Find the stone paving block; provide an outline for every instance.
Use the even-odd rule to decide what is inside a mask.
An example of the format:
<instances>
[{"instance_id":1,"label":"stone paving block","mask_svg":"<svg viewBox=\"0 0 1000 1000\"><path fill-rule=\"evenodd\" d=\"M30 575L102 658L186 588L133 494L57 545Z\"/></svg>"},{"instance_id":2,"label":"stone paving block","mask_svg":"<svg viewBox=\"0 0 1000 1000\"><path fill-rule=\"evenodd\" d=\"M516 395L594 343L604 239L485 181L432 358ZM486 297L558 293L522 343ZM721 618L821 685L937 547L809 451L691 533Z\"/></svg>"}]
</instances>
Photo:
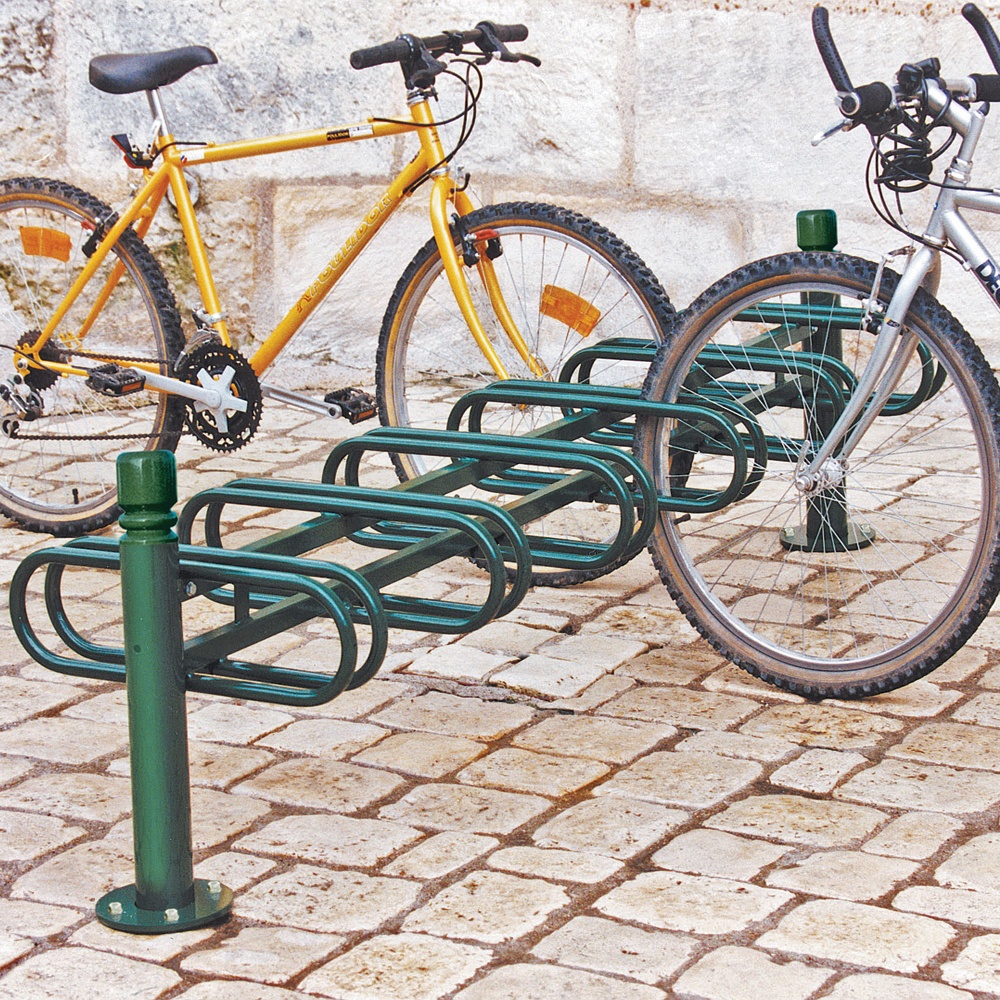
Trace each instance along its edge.
<instances>
[{"instance_id":1,"label":"stone paving block","mask_svg":"<svg viewBox=\"0 0 1000 1000\"><path fill-rule=\"evenodd\" d=\"M643 687L628 691L603 707L601 714L644 721L669 723L682 728L701 730L725 729L736 725L760 707L758 703L745 698L682 688L663 688Z\"/></svg>"},{"instance_id":2,"label":"stone paving block","mask_svg":"<svg viewBox=\"0 0 1000 1000\"><path fill-rule=\"evenodd\" d=\"M562 710L575 714L588 712L604 704L625 691L635 686L633 681L628 678L615 675L604 675L575 695L563 698L557 698L547 702L545 707L552 710Z\"/></svg>"},{"instance_id":3,"label":"stone paving block","mask_svg":"<svg viewBox=\"0 0 1000 1000\"><path fill-rule=\"evenodd\" d=\"M956 934L946 923L924 917L905 915L859 903L837 900L814 900L799 906L784 917L776 928L765 933L756 942L757 947L903 973L914 973L944 949Z\"/></svg>"},{"instance_id":4,"label":"stone paving block","mask_svg":"<svg viewBox=\"0 0 1000 1000\"><path fill-rule=\"evenodd\" d=\"M762 869L772 864L789 852L788 848L757 840L751 840L714 830L696 829L677 836L652 856L652 863L661 868L740 881L749 881L758 876Z\"/></svg>"},{"instance_id":5,"label":"stone paving block","mask_svg":"<svg viewBox=\"0 0 1000 1000\"><path fill-rule=\"evenodd\" d=\"M347 719L357 719L379 709L397 698L405 696L412 691L412 685L378 678L374 678L360 687L342 692L333 700L323 705L295 707L296 715L319 715Z\"/></svg>"},{"instance_id":6,"label":"stone paving block","mask_svg":"<svg viewBox=\"0 0 1000 1000\"><path fill-rule=\"evenodd\" d=\"M711 753L766 762L779 761L801 750L798 746L785 740L776 738L751 736L738 732L714 730L703 730L678 742L674 749L681 752L693 751Z\"/></svg>"},{"instance_id":7,"label":"stone paving block","mask_svg":"<svg viewBox=\"0 0 1000 1000\"><path fill-rule=\"evenodd\" d=\"M274 762L274 755L264 750L240 747L232 747L222 744L190 740L188 745L190 784L221 789ZM124 757L110 763L108 773L126 776L130 775L129 757Z\"/></svg>"},{"instance_id":8,"label":"stone paving block","mask_svg":"<svg viewBox=\"0 0 1000 1000\"><path fill-rule=\"evenodd\" d=\"M931 856L945 843L964 827L962 822L952 817L937 813L911 812L903 814L885 827L861 848L865 852L922 860Z\"/></svg>"},{"instance_id":9,"label":"stone paving block","mask_svg":"<svg viewBox=\"0 0 1000 1000\"><path fill-rule=\"evenodd\" d=\"M0 935L7 937L22 937L43 938L58 934L84 919L84 914L79 910L21 900L0 899Z\"/></svg>"},{"instance_id":10,"label":"stone paving block","mask_svg":"<svg viewBox=\"0 0 1000 1000\"><path fill-rule=\"evenodd\" d=\"M86 830L69 824L56 817L0 809L0 862L10 862L31 861L86 835Z\"/></svg>"},{"instance_id":11,"label":"stone paving block","mask_svg":"<svg viewBox=\"0 0 1000 1000\"><path fill-rule=\"evenodd\" d=\"M733 664L724 661L717 669L704 679L703 684L706 690L756 697L763 697L770 701L782 701L798 704L803 702L802 697L793 693L777 689Z\"/></svg>"},{"instance_id":12,"label":"stone paving block","mask_svg":"<svg viewBox=\"0 0 1000 1000\"><path fill-rule=\"evenodd\" d=\"M35 947L34 943L26 938L10 937L1 937L0 942L0 970L1 970L23 958L32 952Z\"/></svg>"},{"instance_id":13,"label":"stone paving block","mask_svg":"<svg viewBox=\"0 0 1000 1000\"><path fill-rule=\"evenodd\" d=\"M941 969L943 979L952 985L974 991L980 991L988 995L1000 994L1000 935L991 934L972 938L956 959L942 964Z\"/></svg>"},{"instance_id":14,"label":"stone paving block","mask_svg":"<svg viewBox=\"0 0 1000 1000\"><path fill-rule=\"evenodd\" d=\"M182 981L176 972L152 964L86 948L66 947L34 955L7 973L0 982L0 999L5 1000L60 1000L71 997L124 996L153 1000L178 986Z\"/></svg>"},{"instance_id":15,"label":"stone paving block","mask_svg":"<svg viewBox=\"0 0 1000 1000\"><path fill-rule=\"evenodd\" d=\"M406 669L407 673L435 676L455 680L480 681L512 661L512 656L487 652L459 641L453 645L440 646L414 659Z\"/></svg>"},{"instance_id":16,"label":"stone paving block","mask_svg":"<svg viewBox=\"0 0 1000 1000\"><path fill-rule=\"evenodd\" d=\"M308 967L325 958L342 945L345 939L340 936L281 927L245 927L236 936L223 940L218 947L195 951L182 961L180 969L215 976L238 977L265 983L279 984L299 974Z\"/></svg>"},{"instance_id":17,"label":"stone paving block","mask_svg":"<svg viewBox=\"0 0 1000 1000\"><path fill-rule=\"evenodd\" d=\"M583 758L560 757L506 746L470 764L457 775L458 780L464 783L557 797L566 795L594 782L610 773L610 768L596 761Z\"/></svg>"},{"instance_id":18,"label":"stone paving block","mask_svg":"<svg viewBox=\"0 0 1000 1000\"><path fill-rule=\"evenodd\" d=\"M497 851L489 857L487 864L494 869L527 876L535 876L555 881L588 884L600 883L613 875L623 867L619 862L602 856L562 850L549 850L537 848L514 846Z\"/></svg>"},{"instance_id":19,"label":"stone paving block","mask_svg":"<svg viewBox=\"0 0 1000 1000\"><path fill-rule=\"evenodd\" d=\"M642 984L629 983L593 973L554 966L543 966L533 963L506 965L456 994L454 1000L575 1000L585 997L589 1000L666 1000L666 994L660 989Z\"/></svg>"},{"instance_id":20,"label":"stone paving block","mask_svg":"<svg viewBox=\"0 0 1000 1000\"><path fill-rule=\"evenodd\" d=\"M948 723L932 723L920 727L911 733L897 746L888 751L888 756L924 762L996 771L1000 771L1000 730L987 728L981 725L971 725Z\"/></svg>"},{"instance_id":21,"label":"stone paving block","mask_svg":"<svg viewBox=\"0 0 1000 1000\"><path fill-rule=\"evenodd\" d=\"M894 908L901 911L919 913L949 921L954 924L966 924L993 930L1000 930L1000 893L944 888L933 886L912 886L897 894L892 904Z\"/></svg>"},{"instance_id":22,"label":"stone paving block","mask_svg":"<svg viewBox=\"0 0 1000 1000\"><path fill-rule=\"evenodd\" d=\"M401 848L421 838L421 833L410 827L382 820L358 819L328 814L309 814L284 817L236 841L232 847L252 853L290 858L327 865L362 867L372 867Z\"/></svg>"},{"instance_id":23,"label":"stone paving block","mask_svg":"<svg viewBox=\"0 0 1000 1000\"><path fill-rule=\"evenodd\" d=\"M383 874L426 880L438 878L466 865L498 846L499 842L496 838L481 835L446 831L428 838L384 867Z\"/></svg>"},{"instance_id":24,"label":"stone paving block","mask_svg":"<svg viewBox=\"0 0 1000 1000\"><path fill-rule=\"evenodd\" d=\"M196 985L176 996L185 1000L310 1000L310 995L301 992L275 987L250 983L246 981L222 980L214 980Z\"/></svg>"},{"instance_id":25,"label":"stone paving block","mask_svg":"<svg viewBox=\"0 0 1000 1000\"><path fill-rule=\"evenodd\" d=\"M605 637L616 637L629 640L642 640L649 644L661 644L670 640L674 617L663 610L650 605L623 604L604 610L592 619L582 624L579 630L579 636L598 635Z\"/></svg>"},{"instance_id":26,"label":"stone paving block","mask_svg":"<svg viewBox=\"0 0 1000 1000\"><path fill-rule=\"evenodd\" d=\"M865 838L886 820L885 814L873 808L783 794L754 796L734 803L705 822L706 827L793 844L805 844L821 847L845 846Z\"/></svg>"},{"instance_id":27,"label":"stone paving block","mask_svg":"<svg viewBox=\"0 0 1000 1000\"><path fill-rule=\"evenodd\" d=\"M162 964L167 963L183 952L214 936L217 928L208 928L177 934L141 935L125 933L105 927L95 919L91 920L69 937L69 944L118 954L130 958Z\"/></svg>"},{"instance_id":28,"label":"stone paving block","mask_svg":"<svg viewBox=\"0 0 1000 1000\"><path fill-rule=\"evenodd\" d=\"M287 712L268 708L264 709L252 708L242 704L216 700L188 712L188 739L228 743L244 746L293 721L295 717Z\"/></svg>"},{"instance_id":29,"label":"stone paving block","mask_svg":"<svg viewBox=\"0 0 1000 1000\"><path fill-rule=\"evenodd\" d=\"M813 967L795 961L779 964L758 951L746 947L724 946L709 953L682 974L673 987L678 993L691 994L711 1000L758 1000L762 997L780 997L784 1000L806 1000L835 974L833 970Z\"/></svg>"},{"instance_id":30,"label":"stone paving block","mask_svg":"<svg viewBox=\"0 0 1000 1000\"><path fill-rule=\"evenodd\" d=\"M404 729L418 730L472 739L495 740L527 724L533 717L533 710L526 706L459 697L440 692L427 692L426 694L396 702L371 717L372 721L379 724Z\"/></svg>"},{"instance_id":31,"label":"stone paving block","mask_svg":"<svg viewBox=\"0 0 1000 1000\"><path fill-rule=\"evenodd\" d=\"M676 735L676 728L667 725L620 720L603 717L555 715L545 719L538 724L517 734L512 741L514 745L536 751L588 758L613 764L626 764L664 740Z\"/></svg>"},{"instance_id":32,"label":"stone paving block","mask_svg":"<svg viewBox=\"0 0 1000 1000\"><path fill-rule=\"evenodd\" d=\"M979 771L913 763L889 759L861 772L834 791L834 797L908 810L926 810L957 814L984 812L1000 801L1000 775Z\"/></svg>"},{"instance_id":33,"label":"stone paving block","mask_svg":"<svg viewBox=\"0 0 1000 1000\"><path fill-rule=\"evenodd\" d=\"M461 881L444 889L407 917L403 925L404 930L428 933L449 938L470 939L490 944L497 944L520 937L544 922L549 914L569 903L569 897L563 889L537 878L523 878L495 871L478 871L470 874Z\"/></svg>"},{"instance_id":34,"label":"stone paving block","mask_svg":"<svg viewBox=\"0 0 1000 1000\"><path fill-rule=\"evenodd\" d=\"M973 838L954 851L935 871L935 878L943 886L989 892L1000 893L1000 833L990 832Z\"/></svg>"},{"instance_id":35,"label":"stone paving block","mask_svg":"<svg viewBox=\"0 0 1000 1000\"><path fill-rule=\"evenodd\" d=\"M9 757L0 757L0 786L7 785L19 779L29 772L36 766L34 762L29 760L21 760Z\"/></svg>"},{"instance_id":36,"label":"stone paving block","mask_svg":"<svg viewBox=\"0 0 1000 1000\"><path fill-rule=\"evenodd\" d=\"M841 980L828 995L829 1000L972 1000L971 994L952 988L941 983L916 980L910 977L905 978L879 973L864 973Z\"/></svg>"},{"instance_id":37,"label":"stone paving block","mask_svg":"<svg viewBox=\"0 0 1000 1000\"><path fill-rule=\"evenodd\" d=\"M705 808L718 803L735 794L757 779L764 771L759 763L712 754L693 752L682 753L669 751L652 753L616 773L614 777L593 790L595 795L610 795L656 802L694 809Z\"/></svg>"},{"instance_id":38,"label":"stone paving block","mask_svg":"<svg viewBox=\"0 0 1000 1000\"><path fill-rule=\"evenodd\" d=\"M298 721L258 741L258 745L291 752L336 759L348 757L374 744L388 735L389 731L379 726L363 723L322 718Z\"/></svg>"},{"instance_id":39,"label":"stone paving block","mask_svg":"<svg viewBox=\"0 0 1000 1000\"><path fill-rule=\"evenodd\" d=\"M89 720L58 716L33 719L0 732L0 753L37 758L54 763L71 764L85 764L107 755L119 755L127 745L127 731L116 729L101 730Z\"/></svg>"},{"instance_id":40,"label":"stone paving block","mask_svg":"<svg viewBox=\"0 0 1000 1000\"><path fill-rule=\"evenodd\" d=\"M564 810L537 830L531 838L538 846L567 849L622 859L628 859L662 838L673 829L689 820L689 815L682 811L636 800L632 801L612 796L586 800Z\"/></svg>"},{"instance_id":41,"label":"stone paving block","mask_svg":"<svg viewBox=\"0 0 1000 1000\"><path fill-rule=\"evenodd\" d=\"M0 793L0 808L22 809L70 819L110 823L115 822L131 811L131 795L130 782L124 779L93 774L67 773L46 774L23 782L13 788Z\"/></svg>"},{"instance_id":42,"label":"stone paving block","mask_svg":"<svg viewBox=\"0 0 1000 1000\"><path fill-rule=\"evenodd\" d=\"M86 693L84 688L67 684L48 683L28 680L14 676L0 676L0 725L8 725L26 720L39 713L53 710Z\"/></svg>"},{"instance_id":43,"label":"stone paving block","mask_svg":"<svg viewBox=\"0 0 1000 1000\"><path fill-rule=\"evenodd\" d=\"M410 825L439 830L451 830L488 834L507 834L551 807L549 800L537 796L469 786L441 784L427 784L419 786L398 801L382 807L379 813L381 818L401 821Z\"/></svg>"},{"instance_id":44,"label":"stone paving block","mask_svg":"<svg viewBox=\"0 0 1000 1000\"><path fill-rule=\"evenodd\" d=\"M890 892L920 869L920 864L905 860L849 851L829 851L814 854L789 867L778 867L767 876L765 884L805 894L865 902L874 900Z\"/></svg>"},{"instance_id":45,"label":"stone paving block","mask_svg":"<svg viewBox=\"0 0 1000 1000\"><path fill-rule=\"evenodd\" d=\"M344 1000L434 1000L451 992L491 959L493 953L483 948L454 942L419 934L400 933L376 937L363 942L310 974L302 983L303 990Z\"/></svg>"},{"instance_id":46,"label":"stone paving block","mask_svg":"<svg viewBox=\"0 0 1000 1000\"><path fill-rule=\"evenodd\" d=\"M408 774L428 778L439 778L454 771L485 753L488 747L475 741L453 736L444 736L432 733L409 732L392 735L370 748L356 755L353 760L357 762L395 770Z\"/></svg>"},{"instance_id":47,"label":"stone paving block","mask_svg":"<svg viewBox=\"0 0 1000 1000\"><path fill-rule=\"evenodd\" d=\"M600 665L587 660L570 661L539 653L533 653L517 663L498 672L491 679L491 683L520 692L554 698L567 698L576 696L606 674Z\"/></svg>"},{"instance_id":48,"label":"stone paving block","mask_svg":"<svg viewBox=\"0 0 1000 1000\"><path fill-rule=\"evenodd\" d=\"M505 619L491 622L484 627L468 635L462 642L463 647L471 646L478 650L510 657L519 657L526 656L544 643L557 637L558 631L542 628L533 628Z\"/></svg>"},{"instance_id":49,"label":"stone paving block","mask_svg":"<svg viewBox=\"0 0 1000 1000\"><path fill-rule=\"evenodd\" d=\"M868 763L868 759L862 755L848 751L815 749L807 751L791 762L779 768L768 778L772 785L818 794L829 792L850 772Z\"/></svg>"},{"instance_id":50,"label":"stone paving block","mask_svg":"<svg viewBox=\"0 0 1000 1000\"><path fill-rule=\"evenodd\" d=\"M955 710L951 717L958 721L972 723L979 726L1000 727L1000 692L994 691L987 691L979 694Z\"/></svg>"},{"instance_id":51,"label":"stone paving block","mask_svg":"<svg viewBox=\"0 0 1000 1000\"><path fill-rule=\"evenodd\" d=\"M653 649L617 668L615 672L617 676L629 677L646 684L687 686L700 679L724 661L711 650L711 654L691 655L686 648L677 648L672 645Z\"/></svg>"},{"instance_id":52,"label":"stone paving block","mask_svg":"<svg viewBox=\"0 0 1000 1000\"><path fill-rule=\"evenodd\" d=\"M195 877L207 880L217 880L230 887L234 892L238 892L274 868L277 864L272 860L229 851L225 851L204 859L196 864L194 870Z\"/></svg>"},{"instance_id":53,"label":"stone paving block","mask_svg":"<svg viewBox=\"0 0 1000 1000\"><path fill-rule=\"evenodd\" d=\"M743 726L741 732L757 735L774 736L809 747L822 747L838 750L858 750L875 748L902 730L905 724L897 720L882 718L860 710L830 707L825 704L806 704L773 706Z\"/></svg>"},{"instance_id":54,"label":"stone paving block","mask_svg":"<svg viewBox=\"0 0 1000 1000\"><path fill-rule=\"evenodd\" d=\"M902 688L867 698L861 701L841 702L833 699L826 704L853 708L876 713L912 718L930 718L945 712L950 706L963 697L963 691L939 687L940 681L936 672L932 676L933 680L922 679L910 683Z\"/></svg>"},{"instance_id":55,"label":"stone paving block","mask_svg":"<svg viewBox=\"0 0 1000 1000\"><path fill-rule=\"evenodd\" d=\"M724 879L663 871L641 874L595 901L594 907L607 915L624 920L635 921L659 928L701 934L725 934L745 930L783 906L794 897L789 893Z\"/></svg>"},{"instance_id":56,"label":"stone paving block","mask_svg":"<svg viewBox=\"0 0 1000 1000\"><path fill-rule=\"evenodd\" d=\"M417 899L421 885L406 880L365 875L359 872L339 871L307 865L298 865L268 879L247 890L235 899L233 913L241 918L275 925L296 927L321 933L345 933L374 930L384 922L409 910Z\"/></svg>"},{"instance_id":57,"label":"stone paving block","mask_svg":"<svg viewBox=\"0 0 1000 1000\"><path fill-rule=\"evenodd\" d=\"M319 757L302 757L276 764L247 781L241 783L232 790L235 794L258 797L278 804L327 809L338 812L354 812L363 809L403 788L407 782L397 776L373 769Z\"/></svg>"},{"instance_id":58,"label":"stone paving block","mask_svg":"<svg viewBox=\"0 0 1000 1000\"><path fill-rule=\"evenodd\" d=\"M645 930L606 919L582 916L576 918L543 939L530 953L536 957L566 966L573 966L626 977L650 984L673 975L690 957L698 946L695 940L675 932Z\"/></svg>"},{"instance_id":59,"label":"stone paving block","mask_svg":"<svg viewBox=\"0 0 1000 1000\"><path fill-rule=\"evenodd\" d=\"M92 906L101 895L115 887L132 883L134 879L134 866L131 845L122 838L84 843L62 852L21 876L10 889L10 897L77 907Z\"/></svg>"}]
</instances>

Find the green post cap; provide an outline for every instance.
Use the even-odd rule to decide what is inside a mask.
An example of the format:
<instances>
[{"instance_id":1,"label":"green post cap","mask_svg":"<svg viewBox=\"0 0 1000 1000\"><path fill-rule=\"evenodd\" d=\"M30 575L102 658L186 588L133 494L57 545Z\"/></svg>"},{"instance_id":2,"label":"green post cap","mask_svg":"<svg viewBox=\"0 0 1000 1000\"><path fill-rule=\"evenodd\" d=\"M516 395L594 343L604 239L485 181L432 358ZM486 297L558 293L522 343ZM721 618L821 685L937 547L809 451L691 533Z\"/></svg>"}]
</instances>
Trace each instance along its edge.
<instances>
[{"instance_id":1,"label":"green post cap","mask_svg":"<svg viewBox=\"0 0 1000 1000\"><path fill-rule=\"evenodd\" d=\"M121 453L117 459L117 481L120 505L128 512L153 511L169 512L178 499L177 486L176 461L173 453L165 450Z\"/></svg>"},{"instance_id":2,"label":"green post cap","mask_svg":"<svg viewBox=\"0 0 1000 1000\"><path fill-rule=\"evenodd\" d=\"M799 248L805 251L819 250L824 251L833 251L838 241L837 222L836 213L832 210L807 210L798 212L796 217L797 235L797 241Z\"/></svg>"}]
</instances>

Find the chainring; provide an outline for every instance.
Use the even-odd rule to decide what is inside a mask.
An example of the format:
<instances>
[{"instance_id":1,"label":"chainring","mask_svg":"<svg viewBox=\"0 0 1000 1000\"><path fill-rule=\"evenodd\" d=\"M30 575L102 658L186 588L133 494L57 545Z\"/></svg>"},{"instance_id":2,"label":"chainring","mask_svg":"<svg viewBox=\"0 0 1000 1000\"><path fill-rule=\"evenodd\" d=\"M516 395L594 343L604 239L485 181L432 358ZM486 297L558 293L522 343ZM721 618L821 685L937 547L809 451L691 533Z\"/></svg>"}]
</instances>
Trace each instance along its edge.
<instances>
[{"instance_id":1,"label":"chainring","mask_svg":"<svg viewBox=\"0 0 1000 1000\"><path fill-rule=\"evenodd\" d=\"M230 386L231 393L249 404L246 411L226 410L225 428L220 427L214 412L192 401L188 400L187 417L187 429L200 441L212 450L226 452L238 450L251 440L259 425L262 409L262 397L259 380L248 361L235 349L216 342L209 341L193 347L179 357L175 367L175 378L199 385L199 376L204 370L213 381L222 381L228 368L233 371Z\"/></svg>"},{"instance_id":2,"label":"chainring","mask_svg":"<svg viewBox=\"0 0 1000 1000\"><path fill-rule=\"evenodd\" d=\"M46 369L28 366L23 373L24 382L32 389L38 391L44 391L52 387L58 381L59 373ZM60 347L54 338L50 338L42 348L38 355L40 360L66 364L71 360L71 355ZM40 334L40 330L28 330L17 341L18 350L28 354L26 349L36 342Z\"/></svg>"}]
</instances>

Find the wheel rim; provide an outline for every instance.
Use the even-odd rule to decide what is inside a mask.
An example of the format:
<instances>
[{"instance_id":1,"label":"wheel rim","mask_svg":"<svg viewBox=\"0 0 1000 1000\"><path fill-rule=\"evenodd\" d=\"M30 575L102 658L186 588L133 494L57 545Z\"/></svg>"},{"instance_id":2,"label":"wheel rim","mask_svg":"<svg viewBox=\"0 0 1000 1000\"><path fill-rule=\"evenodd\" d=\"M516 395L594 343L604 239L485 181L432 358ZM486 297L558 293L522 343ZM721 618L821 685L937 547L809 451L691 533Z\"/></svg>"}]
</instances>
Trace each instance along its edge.
<instances>
[{"instance_id":1,"label":"wheel rim","mask_svg":"<svg viewBox=\"0 0 1000 1000\"><path fill-rule=\"evenodd\" d=\"M701 620L711 620L728 653L744 665L762 663L795 681L827 674L832 681L856 680L909 666L960 627L978 596L993 556L995 459L977 426L991 423L973 383L960 372L953 353L927 330L916 331L947 377L935 392L928 388L928 358L912 360L897 388L893 413L880 416L851 458L845 475L831 487L802 495L792 481L810 418L817 427L830 426L833 392L815 389L789 364L783 377L799 384L783 396L774 389L774 373L763 373L747 346L780 327L775 317L784 307L792 337L801 336L801 306L806 299L812 324L826 304L863 313L864 292L826 280L796 283L784 280L779 294L762 288L720 310L666 379L665 399L675 400L695 385L703 397L738 399L753 406L773 452L784 451L788 460L770 459L761 483L751 496L716 514L661 518L662 553L680 596ZM663 428L673 443L651 457L661 489L712 488L726 478L723 457L692 449L692 427L676 422ZM859 373L874 336L847 328L841 330L845 363ZM822 338L835 324L811 326L814 338ZM694 367L709 345L711 366Z\"/></svg>"},{"instance_id":2,"label":"wheel rim","mask_svg":"<svg viewBox=\"0 0 1000 1000\"><path fill-rule=\"evenodd\" d=\"M105 397L86 387L82 377L61 377L40 393L43 410L38 420L20 420L16 434L0 433L0 496L14 515L74 523L115 505L115 457L121 450L156 447L155 435L164 423L165 398L145 391L120 397ZM11 344L28 330L40 330L87 260L80 249L93 227L89 217L71 206L30 197L6 199L0 206L0 343ZM60 334L80 329L116 260L124 264L124 274L81 347L84 351L122 356L164 357L164 348L158 333L156 310L131 259L112 255L103 265L60 327ZM40 231L41 246L26 246L24 232ZM6 379L13 374L12 356L7 356L0 377ZM101 360L80 357L80 361L87 369L99 365ZM0 403L6 417L11 417L14 406ZM69 351L71 343L64 339L59 346Z\"/></svg>"}]
</instances>

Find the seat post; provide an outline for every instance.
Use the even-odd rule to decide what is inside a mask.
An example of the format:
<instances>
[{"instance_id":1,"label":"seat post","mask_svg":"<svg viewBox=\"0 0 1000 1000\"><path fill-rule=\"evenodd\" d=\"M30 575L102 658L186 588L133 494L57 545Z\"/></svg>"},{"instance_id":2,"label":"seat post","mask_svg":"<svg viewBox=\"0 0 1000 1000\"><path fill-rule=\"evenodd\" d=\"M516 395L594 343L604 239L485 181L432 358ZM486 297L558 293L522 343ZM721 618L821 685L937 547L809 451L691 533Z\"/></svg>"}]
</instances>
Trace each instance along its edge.
<instances>
[{"instance_id":1,"label":"seat post","mask_svg":"<svg viewBox=\"0 0 1000 1000\"><path fill-rule=\"evenodd\" d=\"M154 121L154 125L158 130L157 134L161 137L167 135L170 131L167 124L158 88L150 90L146 90L146 94L149 105Z\"/></svg>"}]
</instances>

